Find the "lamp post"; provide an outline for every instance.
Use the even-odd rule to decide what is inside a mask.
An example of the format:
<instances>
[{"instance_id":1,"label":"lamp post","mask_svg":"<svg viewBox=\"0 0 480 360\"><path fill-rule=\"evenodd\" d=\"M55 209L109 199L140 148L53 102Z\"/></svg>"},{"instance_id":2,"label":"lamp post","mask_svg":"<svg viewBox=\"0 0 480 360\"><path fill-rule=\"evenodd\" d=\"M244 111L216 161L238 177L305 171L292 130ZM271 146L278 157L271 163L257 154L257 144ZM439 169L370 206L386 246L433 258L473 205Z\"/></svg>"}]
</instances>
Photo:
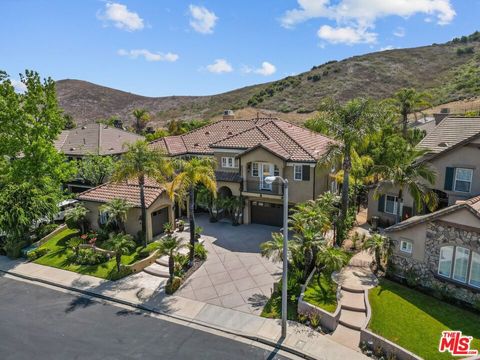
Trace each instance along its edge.
<instances>
[{"instance_id":1,"label":"lamp post","mask_svg":"<svg viewBox=\"0 0 480 360\"><path fill-rule=\"evenodd\" d=\"M287 282L288 260L288 180L283 178L279 176L269 176L264 179L267 184L272 184L276 180L282 182L284 191L283 192L283 256L282 289L282 307L281 312L282 317L281 321L282 329L282 338L286 338L287 322Z\"/></svg>"}]
</instances>

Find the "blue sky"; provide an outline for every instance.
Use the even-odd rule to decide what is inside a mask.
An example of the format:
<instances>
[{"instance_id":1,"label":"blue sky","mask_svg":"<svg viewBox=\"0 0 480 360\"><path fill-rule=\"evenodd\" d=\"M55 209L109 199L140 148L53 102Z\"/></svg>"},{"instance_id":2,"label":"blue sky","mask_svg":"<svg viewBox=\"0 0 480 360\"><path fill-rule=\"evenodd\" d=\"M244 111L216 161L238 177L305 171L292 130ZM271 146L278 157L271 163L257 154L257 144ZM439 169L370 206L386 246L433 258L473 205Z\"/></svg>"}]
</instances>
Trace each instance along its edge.
<instances>
[{"instance_id":1,"label":"blue sky","mask_svg":"<svg viewBox=\"0 0 480 360\"><path fill-rule=\"evenodd\" d=\"M327 61L389 48L403 48L439 43L479 30L480 0L228 0L205 0L193 1L171 0L116 0L111 2L96 0L0 0L0 69L7 71L15 81L24 69L34 69L57 80L66 78L87 80L99 84L148 96L183 95L205 95L218 93L257 83L271 81L302 72Z\"/></svg>"}]
</instances>

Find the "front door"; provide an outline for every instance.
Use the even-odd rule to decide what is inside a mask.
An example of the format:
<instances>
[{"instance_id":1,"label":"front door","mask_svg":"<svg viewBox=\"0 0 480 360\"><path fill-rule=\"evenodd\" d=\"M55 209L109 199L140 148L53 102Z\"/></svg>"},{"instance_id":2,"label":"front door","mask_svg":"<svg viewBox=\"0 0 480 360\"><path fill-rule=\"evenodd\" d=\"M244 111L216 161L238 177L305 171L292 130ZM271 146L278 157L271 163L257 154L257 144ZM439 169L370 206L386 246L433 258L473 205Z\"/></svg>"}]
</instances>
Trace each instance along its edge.
<instances>
[{"instance_id":1,"label":"front door","mask_svg":"<svg viewBox=\"0 0 480 360\"><path fill-rule=\"evenodd\" d=\"M261 177L260 186L260 190L267 190L271 191L272 189L272 184L268 184L265 180L266 177L273 176L273 164L261 163L260 166L260 173Z\"/></svg>"}]
</instances>

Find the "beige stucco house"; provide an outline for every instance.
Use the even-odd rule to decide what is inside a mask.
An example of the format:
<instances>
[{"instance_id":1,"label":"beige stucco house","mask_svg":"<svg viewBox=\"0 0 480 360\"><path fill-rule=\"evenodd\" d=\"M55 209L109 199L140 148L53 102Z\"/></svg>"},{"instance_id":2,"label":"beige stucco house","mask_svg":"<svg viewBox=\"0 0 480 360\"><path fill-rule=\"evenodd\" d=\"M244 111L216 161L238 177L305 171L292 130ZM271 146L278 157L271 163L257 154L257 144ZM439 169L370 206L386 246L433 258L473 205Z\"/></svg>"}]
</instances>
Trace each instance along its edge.
<instances>
[{"instance_id":1,"label":"beige stucco house","mask_svg":"<svg viewBox=\"0 0 480 360\"><path fill-rule=\"evenodd\" d=\"M336 191L336 183L330 175L330 169L319 165L318 161L325 155L334 140L299 126L274 118L259 118L248 120L235 120L230 113L224 119L180 136L171 136L152 142L151 146L160 149L171 156L205 156L214 157L217 163L216 178L219 193L225 196L242 196L245 201L242 217L243 223L257 223L278 226L282 226L283 212L283 186L277 181L269 185L264 179L269 176L278 175L289 180L289 206L314 198L329 190Z\"/></svg>"}]
</instances>

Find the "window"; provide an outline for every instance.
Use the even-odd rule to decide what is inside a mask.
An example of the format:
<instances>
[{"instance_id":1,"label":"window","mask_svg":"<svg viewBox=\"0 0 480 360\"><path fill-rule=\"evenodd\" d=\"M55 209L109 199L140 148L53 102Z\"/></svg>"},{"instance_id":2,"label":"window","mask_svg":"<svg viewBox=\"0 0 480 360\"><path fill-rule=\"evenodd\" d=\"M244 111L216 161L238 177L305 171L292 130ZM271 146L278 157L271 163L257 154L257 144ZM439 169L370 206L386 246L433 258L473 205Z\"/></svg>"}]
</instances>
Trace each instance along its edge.
<instances>
[{"instance_id":1,"label":"window","mask_svg":"<svg viewBox=\"0 0 480 360\"><path fill-rule=\"evenodd\" d=\"M303 166L301 165L294 165L294 180L300 180L300 182L303 178Z\"/></svg>"},{"instance_id":2,"label":"window","mask_svg":"<svg viewBox=\"0 0 480 360\"><path fill-rule=\"evenodd\" d=\"M460 247L456 247L455 256L455 261L453 275L453 279L461 282L465 283L467 279L467 274L470 251L470 250Z\"/></svg>"},{"instance_id":3,"label":"window","mask_svg":"<svg viewBox=\"0 0 480 360\"><path fill-rule=\"evenodd\" d=\"M279 176L279 169L277 165L274 165L274 176Z\"/></svg>"},{"instance_id":4,"label":"window","mask_svg":"<svg viewBox=\"0 0 480 360\"><path fill-rule=\"evenodd\" d=\"M438 271L439 275L440 275L447 277L451 277L452 262L454 246L445 246L440 249L440 254Z\"/></svg>"},{"instance_id":5,"label":"window","mask_svg":"<svg viewBox=\"0 0 480 360\"><path fill-rule=\"evenodd\" d=\"M225 168L237 168L238 166L238 159L236 159L233 157L222 157L221 159L222 167Z\"/></svg>"},{"instance_id":6,"label":"window","mask_svg":"<svg viewBox=\"0 0 480 360\"><path fill-rule=\"evenodd\" d=\"M455 177L454 190L458 192L470 192L471 184L473 175L473 171L472 169L460 168L456 168L455 171Z\"/></svg>"},{"instance_id":7,"label":"window","mask_svg":"<svg viewBox=\"0 0 480 360\"><path fill-rule=\"evenodd\" d=\"M478 287L480 288L480 254L473 251L470 269L469 284L473 286Z\"/></svg>"},{"instance_id":8,"label":"window","mask_svg":"<svg viewBox=\"0 0 480 360\"><path fill-rule=\"evenodd\" d=\"M385 198L385 212L388 213L396 215L397 213L397 205L398 207L397 197L389 195L386 195Z\"/></svg>"},{"instance_id":9,"label":"window","mask_svg":"<svg viewBox=\"0 0 480 360\"><path fill-rule=\"evenodd\" d=\"M252 176L254 177L258 177L259 175L259 164L257 163L252 163Z\"/></svg>"},{"instance_id":10,"label":"window","mask_svg":"<svg viewBox=\"0 0 480 360\"><path fill-rule=\"evenodd\" d=\"M105 225L107 223L108 217L108 213L106 212L101 212L99 215L99 221L100 225Z\"/></svg>"},{"instance_id":11,"label":"window","mask_svg":"<svg viewBox=\"0 0 480 360\"><path fill-rule=\"evenodd\" d=\"M401 242L400 249L403 252L412 254L412 243L410 241L406 241L402 240Z\"/></svg>"}]
</instances>

